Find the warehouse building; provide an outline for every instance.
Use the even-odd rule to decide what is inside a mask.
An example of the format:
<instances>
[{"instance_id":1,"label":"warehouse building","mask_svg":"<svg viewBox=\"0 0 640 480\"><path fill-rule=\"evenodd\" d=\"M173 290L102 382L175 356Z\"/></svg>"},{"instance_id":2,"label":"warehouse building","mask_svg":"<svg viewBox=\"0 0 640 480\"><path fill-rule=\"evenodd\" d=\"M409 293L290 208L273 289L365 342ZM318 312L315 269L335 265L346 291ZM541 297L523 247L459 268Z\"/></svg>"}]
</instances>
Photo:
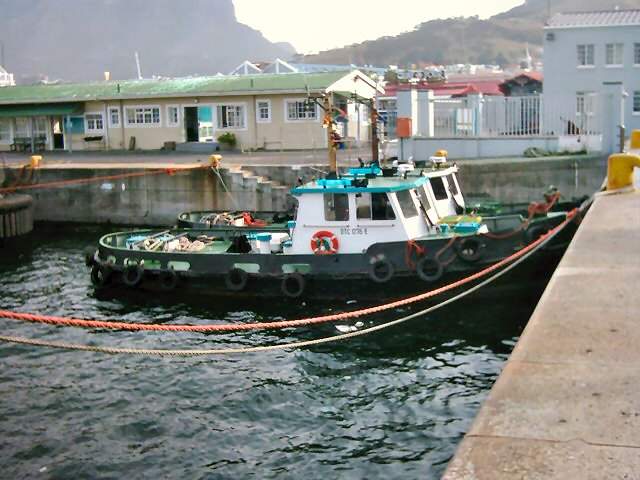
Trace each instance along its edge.
<instances>
[{"instance_id":1,"label":"warehouse building","mask_svg":"<svg viewBox=\"0 0 640 480\"><path fill-rule=\"evenodd\" d=\"M239 148L275 150L325 148L326 142L322 109L307 100L310 95L332 93L336 104L344 114L340 117L342 134L348 138L356 125L360 130L366 123L366 109L354 107L356 100L370 99L383 90L361 71L339 72L272 74L122 81L109 81L86 84L59 84L5 87L0 90L0 151L18 150L109 150L130 149L149 150L187 146L214 147L219 136L227 132L235 134Z\"/></svg>"}]
</instances>

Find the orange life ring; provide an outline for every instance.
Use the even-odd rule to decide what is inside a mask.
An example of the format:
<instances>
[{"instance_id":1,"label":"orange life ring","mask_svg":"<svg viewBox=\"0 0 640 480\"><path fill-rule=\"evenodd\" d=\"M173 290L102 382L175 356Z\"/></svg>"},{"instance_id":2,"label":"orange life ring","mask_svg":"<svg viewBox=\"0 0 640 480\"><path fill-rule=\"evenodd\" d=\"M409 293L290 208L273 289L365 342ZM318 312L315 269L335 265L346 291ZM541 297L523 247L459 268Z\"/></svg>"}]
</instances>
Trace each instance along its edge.
<instances>
[{"instance_id":1,"label":"orange life ring","mask_svg":"<svg viewBox=\"0 0 640 480\"><path fill-rule=\"evenodd\" d=\"M338 239L335 234L329 231L318 231L311 237L311 248L314 254L319 255L330 255L338 253L339 244Z\"/></svg>"}]
</instances>

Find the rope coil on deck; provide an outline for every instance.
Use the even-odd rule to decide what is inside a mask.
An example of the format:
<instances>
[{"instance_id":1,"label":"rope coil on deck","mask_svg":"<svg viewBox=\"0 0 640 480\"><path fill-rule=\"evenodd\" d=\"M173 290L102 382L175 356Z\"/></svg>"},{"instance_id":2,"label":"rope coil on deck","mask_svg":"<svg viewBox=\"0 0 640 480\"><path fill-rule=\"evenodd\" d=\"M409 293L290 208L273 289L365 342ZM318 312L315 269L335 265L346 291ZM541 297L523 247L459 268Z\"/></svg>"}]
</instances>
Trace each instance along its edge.
<instances>
[{"instance_id":1,"label":"rope coil on deck","mask_svg":"<svg viewBox=\"0 0 640 480\"><path fill-rule=\"evenodd\" d=\"M357 318L415 303L433 297L481 278L522 257L535 250L569 224L577 213L577 208L568 213L566 219L561 223L536 240L517 252L482 270L457 281L424 293L392 302L368 308L335 314L292 320L288 320L273 322L258 322L242 324L198 325L172 324L174 325L134 323L76 319L64 317L49 316L0 310L0 318L62 326L85 328L100 328L116 330L139 331L161 331L206 333L277 329L289 328Z\"/></svg>"},{"instance_id":2,"label":"rope coil on deck","mask_svg":"<svg viewBox=\"0 0 640 480\"><path fill-rule=\"evenodd\" d=\"M498 279L527 259L559 233L571 220L575 215L576 209L567 215L567 219L535 242L535 247L521 250L517 253L521 254L510 265L474 286L438 304L395 320L361 330L319 339L282 344L220 349L144 349L97 346L55 342L11 336L0 336L0 341L26 345L38 346L69 350L84 351L109 354L123 354L147 356L174 356L187 357L245 353L253 353L287 349L293 349L339 341L361 336L388 328L427 314L463 298Z\"/></svg>"}]
</instances>

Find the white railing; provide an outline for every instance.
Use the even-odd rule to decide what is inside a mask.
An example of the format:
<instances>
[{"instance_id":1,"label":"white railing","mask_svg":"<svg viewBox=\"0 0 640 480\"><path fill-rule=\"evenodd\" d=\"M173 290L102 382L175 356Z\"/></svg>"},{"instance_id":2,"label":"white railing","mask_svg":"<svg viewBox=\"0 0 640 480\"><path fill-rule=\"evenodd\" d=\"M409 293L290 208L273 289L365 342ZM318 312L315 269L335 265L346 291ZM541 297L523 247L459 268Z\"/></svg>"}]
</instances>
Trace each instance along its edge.
<instances>
[{"instance_id":1,"label":"white railing","mask_svg":"<svg viewBox=\"0 0 640 480\"><path fill-rule=\"evenodd\" d=\"M513 97L487 96L482 98L472 97L457 99L437 99L433 101L434 117L434 137L500 137L600 135L602 131L602 102L598 94L585 94L580 96L567 99L566 103L551 105L544 102L544 95Z\"/></svg>"}]
</instances>

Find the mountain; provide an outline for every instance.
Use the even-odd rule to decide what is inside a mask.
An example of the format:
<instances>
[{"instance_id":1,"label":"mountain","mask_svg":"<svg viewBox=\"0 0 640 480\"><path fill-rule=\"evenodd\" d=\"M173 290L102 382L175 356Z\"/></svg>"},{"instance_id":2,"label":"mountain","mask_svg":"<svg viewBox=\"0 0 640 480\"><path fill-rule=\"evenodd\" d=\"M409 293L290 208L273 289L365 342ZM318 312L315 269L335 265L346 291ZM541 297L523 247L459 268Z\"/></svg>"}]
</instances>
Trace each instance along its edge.
<instances>
[{"instance_id":1,"label":"mountain","mask_svg":"<svg viewBox=\"0 0 640 480\"><path fill-rule=\"evenodd\" d=\"M640 0L527 0L524 4L485 20L475 17L434 20L417 25L413 31L322 52L299 59L307 63L394 65L405 66L424 63L447 64L467 63L476 64L498 64L502 65L518 63L524 55L526 46L530 48L535 59L540 57L542 45L542 28L549 13L611 9L617 6L621 8L640 8Z\"/></svg>"},{"instance_id":2,"label":"mountain","mask_svg":"<svg viewBox=\"0 0 640 480\"><path fill-rule=\"evenodd\" d=\"M0 0L0 42L4 43L6 69L16 75L17 80L45 75L52 79L75 81L99 80L104 78L103 71L109 71L113 79L135 78L137 74L134 52L139 53L143 76L183 76L188 75L226 73L246 59L271 60L276 57L289 58L296 52L290 44L271 43L259 32L237 21L232 0Z\"/></svg>"}]
</instances>

